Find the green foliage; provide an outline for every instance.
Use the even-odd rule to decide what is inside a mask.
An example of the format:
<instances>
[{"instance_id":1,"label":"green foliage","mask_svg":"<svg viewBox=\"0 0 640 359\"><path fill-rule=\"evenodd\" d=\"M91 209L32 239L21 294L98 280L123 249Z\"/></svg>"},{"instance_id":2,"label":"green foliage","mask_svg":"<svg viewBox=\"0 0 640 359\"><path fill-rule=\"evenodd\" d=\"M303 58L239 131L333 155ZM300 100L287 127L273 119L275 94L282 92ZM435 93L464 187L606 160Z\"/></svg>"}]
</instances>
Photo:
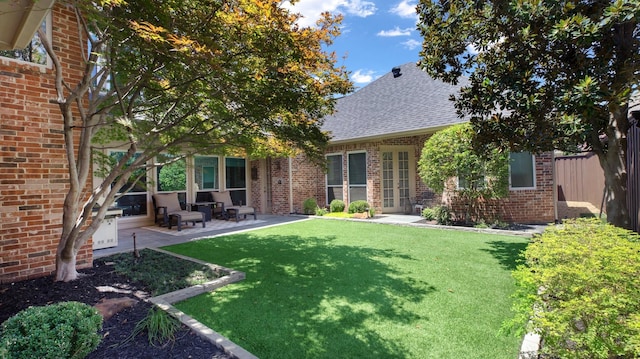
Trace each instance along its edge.
<instances>
[{"instance_id":1,"label":"green foliage","mask_svg":"<svg viewBox=\"0 0 640 359\"><path fill-rule=\"evenodd\" d=\"M132 333L125 342L131 340L136 336L146 330L149 342L151 345L163 345L170 341L175 341L175 334L180 328L180 323L177 319L160 309L154 307L149 310L146 317L144 319L137 323Z\"/></svg>"},{"instance_id":2,"label":"green foliage","mask_svg":"<svg viewBox=\"0 0 640 359\"><path fill-rule=\"evenodd\" d=\"M186 162L185 158L168 163L162 166L159 171L158 179L159 191L180 191L186 189ZM159 157L164 161L170 161L172 157L165 155Z\"/></svg>"},{"instance_id":3,"label":"green foliage","mask_svg":"<svg viewBox=\"0 0 640 359\"><path fill-rule=\"evenodd\" d=\"M425 218L428 222L429 221L435 220L435 212L434 208L424 208L422 211L421 216Z\"/></svg>"},{"instance_id":4,"label":"green foliage","mask_svg":"<svg viewBox=\"0 0 640 359\"><path fill-rule=\"evenodd\" d=\"M448 1L421 0L417 8L420 19L418 27L424 39L420 64L431 76L454 84L461 83L461 90L454 100L459 116L470 119L475 132L474 147L480 152L496 145L505 151L528 151L532 153L588 147L598 155L605 171L609 193L614 193L608 206L609 220L618 225L628 224L628 212L625 207L626 174L625 135L629 127L628 112L631 97L637 87L637 74L640 69L640 36L637 30L640 17L640 1L513 1L509 2L452 0Z\"/></svg>"},{"instance_id":5,"label":"green foliage","mask_svg":"<svg viewBox=\"0 0 640 359\"><path fill-rule=\"evenodd\" d=\"M508 196L508 163L509 157L507 153L501 153L495 149L481 154L476 154L472 146L473 131L469 123L449 127L436 133L425 142L418 165L420 176L427 186L437 193L452 192L466 204L466 216L477 221L485 215L479 210L479 201L483 199L502 198ZM456 185L456 176L460 185Z\"/></svg>"},{"instance_id":6,"label":"green foliage","mask_svg":"<svg viewBox=\"0 0 640 359\"><path fill-rule=\"evenodd\" d=\"M102 326L102 317L95 308L80 302L63 302L40 307L31 307L22 311L5 321L2 325L2 335L0 343L2 358L26 358L77 359L84 358L100 344L101 337L98 332Z\"/></svg>"},{"instance_id":7,"label":"green foliage","mask_svg":"<svg viewBox=\"0 0 640 359\"><path fill-rule=\"evenodd\" d=\"M315 215L318 216L323 216L327 214L328 214L328 210L325 208L317 207L315 211Z\"/></svg>"},{"instance_id":8,"label":"green foliage","mask_svg":"<svg viewBox=\"0 0 640 359\"><path fill-rule=\"evenodd\" d=\"M452 222L451 216L452 217L450 209L446 206L442 205L440 206L436 206L434 209L434 213L435 219L439 225L450 225Z\"/></svg>"},{"instance_id":9,"label":"green foliage","mask_svg":"<svg viewBox=\"0 0 640 359\"><path fill-rule=\"evenodd\" d=\"M125 275L135 281L141 281L148 287L152 295L159 295L180 289L210 281L225 275L224 273L219 273L208 266L149 249L145 249L139 252L141 256L138 260L130 253L122 253L113 255L108 257L109 261L114 263L115 270L119 273Z\"/></svg>"},{"instance_id":10,"label":"green foliage","mask_svg":"<svg viewBox=\"0 0 640 359\"><path fill-rule=\"evenodd\" d=\"M303 201L303 213L306 214L313 214L315 213L317 208L318 208L317 202L315 198L308 198Z\"/></svg>"},{"instance_id":11,"label":"green foliage","mask_svg":"<svg viewBox=\"0 0 640 359\"><path fill-rule=\"evenodd\" d=\"M505 328L518 329L517 333L522 334L523 329L534 330L542 335L544 342L543 352L562 358L635 358L640 356L640 278L640 242L637 234L602 222L596 219L577 219L566 221L563 225L549 228L529 245L524 255L525 263L519 266L513 274L518 286L515 296L515 318L506 324Z\"/></svg>"},{"instance_id":12,"label":"green foliage","mask_svg":"<svg viewBox=\"0 0 640 359\"><path fill-rule=\"evenodd\" d=\"M369 205L366 201L362 200L358 200L350 203L348 209L348 213L362 213L366 212L370 210L370 206Z\"/></svg>"},{"instance_id":13,"label":"green foliage","mask_svg":"<svg viewBox=\"0 0 640 359\"><path fill-rule=\"evenodd\" d=\"M67 243L67 252L76 255L72 248L80 248L98 227L88 225L87 221L100 222L105 212L98 212L94 218L81 214L104 200L104 207L110 207L121 189L130 190L138 178L137 171L165 165L154 161L159 153L186 155L211 154L256 158L303 152L311 161L322 163L329 135L321 130L322 118L333 113L337 95L352 91L352 84L344 67L337 65L338 58L326 49L340 33L341 16L325 13L314 26L297 26L298 15L283 7L280 0L224 1L191 0L143 1L104 0L97 2L67 1L71 24L78 24L78 29L69 29L77 34L64 46L52 45L45 35L41 39L54 65L55 84L50 97L60 104L60 114L67 125L58 128L72 148L65 148L70 178L64 222L67 227L84 228L79 231L66 231L60 243ZM169 190L185 187L177 167L165 166L158 185ZM113 163L104 154L115 147L127 154ZM75 271L66 271L60 280L75 280ZM92 164L92 151L104 153Z\"/></svg>"},{"instance_id":14,"label":"green foliage","mask_svg":"<svg viewBox=\"0 0 640 359\"><path fill-rule=\"evenodd\" d=\"M330 206L330 211L331 213L338 212L343 212L346 206L344 201L337 199L335 199L331 201Z\"/></svg>"}]
</instances>

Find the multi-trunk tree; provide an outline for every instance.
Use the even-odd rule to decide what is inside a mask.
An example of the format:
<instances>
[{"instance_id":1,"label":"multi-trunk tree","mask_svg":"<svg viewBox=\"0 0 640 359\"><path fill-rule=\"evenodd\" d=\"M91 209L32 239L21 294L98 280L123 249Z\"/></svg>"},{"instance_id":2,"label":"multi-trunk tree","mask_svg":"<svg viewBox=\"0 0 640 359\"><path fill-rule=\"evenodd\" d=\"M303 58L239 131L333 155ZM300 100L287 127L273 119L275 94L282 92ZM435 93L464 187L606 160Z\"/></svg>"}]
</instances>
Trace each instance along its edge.
<instances>
[{"instance_id":1,"label":"multi-trunk tree","mask_svg":"<svg viewBox=\"0 0 640 359\"><path fill-rule=\"evenodd\" d=\"M166 165L155 160L160 153L168 153L171 163L193 153L243 153L254 155L277 149L299 149L312 158L320 159L328 137L320 129L322 117L333 111L334 93L345 94L352 89L345 69L337 66L335 57L324 48L337 35L340 19L326 15L313 27L299 27L296 23L297 16L280 7L280 0L211 0L139 1L103 0L98 2L70 1L63 2L73 14L79 26L78 48L82 50L82 78L67 78L61 62L66 61L60 49L41 37L55 68L57 98L53 99L59 106L64 123L64 135L69 171L70 187L64 203L62 235L58 246L56 280L67 281L77 279L76 254L100 225L110 204L154 166ZM107 156L108 149L118 149L119 156ZM91 182L94 174L101 176L103 181ZM103 204L97 212L91 212L97 204Z\"/></svg>"},{"instance_id":2,"label":"multi-trunk tree","mask_svg":"<svg viewBox=\"0 0 640 359\"><path fill-rule=\"evenodd\" d=\"M501 1L421 0L417 8L420 19L418 26L424 38L421 63L430 75L455 84L460 76L468 75L471 81L455 98L458 114L469 118L476 133L474 147L481 153L486 153L489 147L496 146L504 150L540 152L554 150L574 150L578 148L596 152L605 175L607 220L621 228L631 226L627 202L627 135L630 125L628 114L633 95L637 91L640 66L639 37L640 1L539 1L535 0Z\"/></svg>"}]
</instances>

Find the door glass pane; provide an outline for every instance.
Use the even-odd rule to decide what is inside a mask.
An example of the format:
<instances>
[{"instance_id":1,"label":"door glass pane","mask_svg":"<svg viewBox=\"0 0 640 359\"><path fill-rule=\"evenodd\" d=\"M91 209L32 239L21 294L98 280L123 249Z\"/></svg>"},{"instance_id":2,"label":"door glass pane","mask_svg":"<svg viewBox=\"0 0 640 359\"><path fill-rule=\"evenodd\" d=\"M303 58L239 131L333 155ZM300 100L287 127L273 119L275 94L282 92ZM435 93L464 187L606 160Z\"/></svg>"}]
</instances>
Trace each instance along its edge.
<instances>
[{"instance_id":1,"label":"door glass pane","mask_svg":"<svg viewBox=\"0 0 640 359\"><path fill-rule=\"evenodd\" d=\"M383 186L383 207L395 207L394 194L394 173L393 152L383 152L382 156Z\"/></svg>"},{"instance_id":2,"label":"door glass pane","mask_svg":"<svg viewBox=\"0 0 640 359\"><path fill-rule=\"evenodd\" d=\"M409 157L408 152L404 151L402 152L398 152L398 194L400 201L400 205L405 209L409 204Z\"/></svg>"}]
</instances>

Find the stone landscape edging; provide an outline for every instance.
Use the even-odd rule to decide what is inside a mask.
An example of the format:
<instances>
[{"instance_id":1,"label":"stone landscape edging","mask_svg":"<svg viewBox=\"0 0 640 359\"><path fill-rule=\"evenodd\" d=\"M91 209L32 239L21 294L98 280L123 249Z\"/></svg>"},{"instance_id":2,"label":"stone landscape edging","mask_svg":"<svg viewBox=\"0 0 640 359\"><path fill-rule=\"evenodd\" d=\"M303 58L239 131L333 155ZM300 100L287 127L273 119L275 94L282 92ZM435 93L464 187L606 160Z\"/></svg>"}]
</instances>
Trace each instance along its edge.
<instances>
[{"instance_id":1,"label":"stone landscape edging","mask_svg":"<svg viewBox=\"0 0 640 359\"><path fill-rule=\"evenodd\" d=\"M195 296L215 290L229 284L237 282L245 279L245 273L178 254L156 248L149 248L149 249L176 257L182 259L208 266L217 273L226 272L229 274L208 282L150 298L149 301L159 308L178 319L182 323L187 326L196 333L222 350L229 355L238 359L258 359L257 357L200 322L174 307L174 303L188 299Z\"/></svg>"}]
</instances>

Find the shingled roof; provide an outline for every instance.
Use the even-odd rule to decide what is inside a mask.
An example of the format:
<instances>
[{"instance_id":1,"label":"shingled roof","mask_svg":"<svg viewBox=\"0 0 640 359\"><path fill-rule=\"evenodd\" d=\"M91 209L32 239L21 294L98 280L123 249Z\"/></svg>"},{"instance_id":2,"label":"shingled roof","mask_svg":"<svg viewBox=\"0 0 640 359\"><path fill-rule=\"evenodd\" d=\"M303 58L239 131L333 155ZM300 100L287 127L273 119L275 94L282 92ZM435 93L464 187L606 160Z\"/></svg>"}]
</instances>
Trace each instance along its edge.
<instances>
[{"instance_id":1,"label":"shingled roof","mask_svg":"<svg viewBox=\"0 0 640 359\"><path fill-rule=\"evenodd\" d=\"M331 143L364 140L374 138L383 138L414 134L428 133L453 124L467 122L456 115L453 102L449 100L450 95L457 93L460 85L454 86L432 78L412 62L400 66L400 76L394 77L393 71L388 73L354 93L338 99L336 103L336 113L326 118L322 129L331 133ZM462 78L460 82L466 84L466 79Z\"/></svg>"}]
</instances>

